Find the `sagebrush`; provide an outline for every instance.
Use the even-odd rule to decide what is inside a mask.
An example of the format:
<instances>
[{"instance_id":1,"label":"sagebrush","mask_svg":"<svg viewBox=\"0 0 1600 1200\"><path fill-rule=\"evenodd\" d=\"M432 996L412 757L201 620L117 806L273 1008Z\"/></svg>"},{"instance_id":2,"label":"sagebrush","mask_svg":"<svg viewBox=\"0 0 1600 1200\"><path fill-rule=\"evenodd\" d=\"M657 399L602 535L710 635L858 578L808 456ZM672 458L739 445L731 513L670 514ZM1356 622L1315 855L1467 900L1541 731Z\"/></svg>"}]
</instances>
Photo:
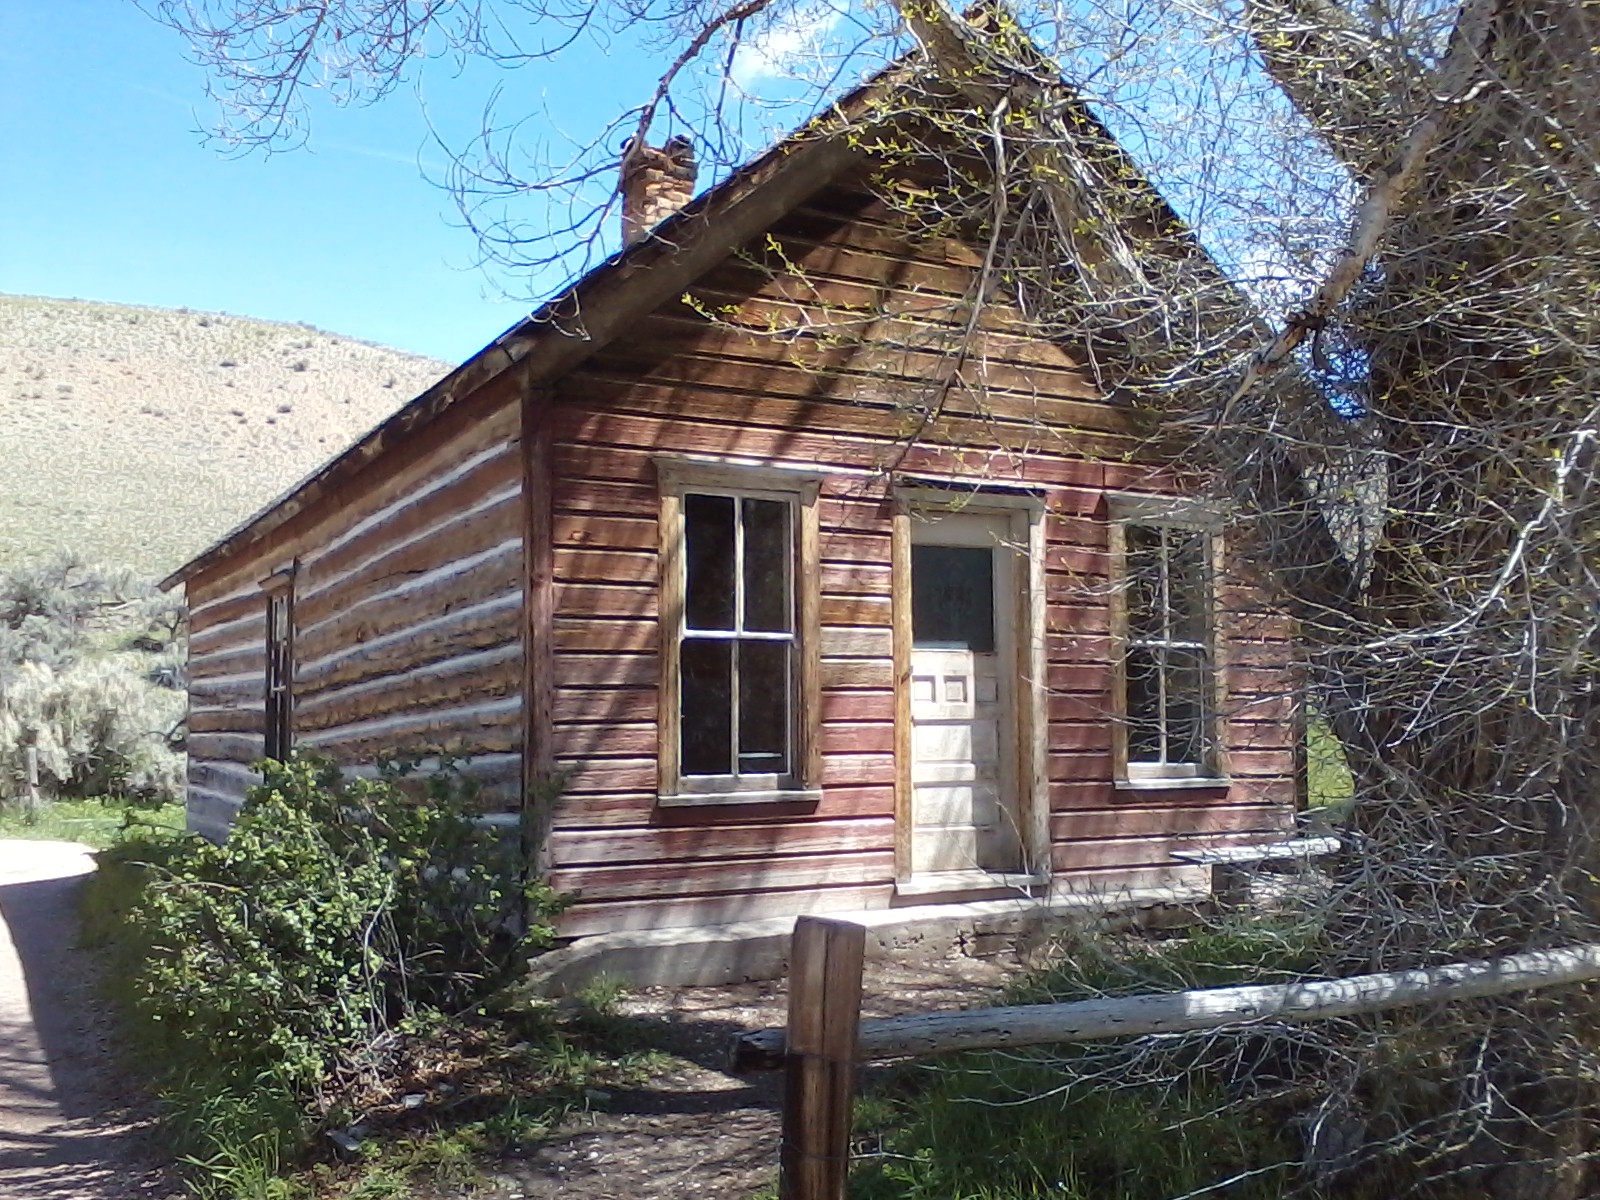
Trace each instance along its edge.
<instances>
[{"instance_id":1,"label":"sagebrush","mask_svg":"<svg viewBox=\"0 0 1600 1200\"><path fill-rule=\"evenodd\" d=\"M12 566L0 573L0 801L23 795L30 747L36 756L41 791L47 796L101 797L161 804L182 798L183 749L186 697L182 687L185 617L183 604L125 571L97 568L72 555L42 563Z\"/></svg>"}]
</instances>

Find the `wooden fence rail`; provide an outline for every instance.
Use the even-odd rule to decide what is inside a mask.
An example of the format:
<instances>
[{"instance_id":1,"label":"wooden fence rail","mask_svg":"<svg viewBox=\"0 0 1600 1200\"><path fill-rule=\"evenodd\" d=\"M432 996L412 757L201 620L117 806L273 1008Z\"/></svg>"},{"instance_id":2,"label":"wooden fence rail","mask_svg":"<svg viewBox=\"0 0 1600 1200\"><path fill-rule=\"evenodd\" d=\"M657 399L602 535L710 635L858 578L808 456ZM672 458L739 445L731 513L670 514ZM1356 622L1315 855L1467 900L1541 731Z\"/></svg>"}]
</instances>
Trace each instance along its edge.
<instances>
[{"instance_id":1,"label":"wooden fence rail","mask_svg":"<svg viewBox=\"0 0 1600 1200\"><path fill-rule=\"evenodd\" d=\"M1381 1011L1404 1006L1491 996L1600 979L1600 943L1526 952L1500 958L1337 979L1207 989L1042 1005L967 1010L858 1021L865 930L848 922L802 916L796 923L790 967L789 1029L768 1029L740 1035L733 1046L733 1066L737 1071L786 1070L780 1200L843 1200L856 1063L965 1050L1003 1048L1204 1030L1267 1020L1306 1021Z\"/></svg>"}]
</instances>

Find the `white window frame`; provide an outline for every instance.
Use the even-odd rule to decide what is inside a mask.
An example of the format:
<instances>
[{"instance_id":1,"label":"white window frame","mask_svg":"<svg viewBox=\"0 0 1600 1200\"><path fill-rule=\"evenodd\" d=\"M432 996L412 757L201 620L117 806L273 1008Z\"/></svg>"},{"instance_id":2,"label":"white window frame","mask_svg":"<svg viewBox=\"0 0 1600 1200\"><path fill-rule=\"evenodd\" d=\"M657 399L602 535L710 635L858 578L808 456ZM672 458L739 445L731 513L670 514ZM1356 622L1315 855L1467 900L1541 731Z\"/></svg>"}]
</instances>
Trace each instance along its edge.
<instances>
[{"instance_id":1,"label":"white window frame","mask_svg":"<svg viewBox=\"0 0 1600 1200\"><path fill-rule=\"evenodd\" d=\"M656 460L661 483L661 664L659 734L659 803L669 806L733 803L813 803L821 799L817 729L818 693L817 501L822 475L811 471L663 456ZM691 775L682 771L682 645L687 638L708 638L747 642L782 642L791 646L787 692L788 764L783 773L740 773L737 768L738 688L733 686L731 721L733 774ZM789 599L792 625L789 632L743 631L742 570L736 568L733 630L691 630L687 623L684 501L691 494L767 500L788 504L790 513ZM742 563L744 521L735 522L736 563Z\"/></svg>"},{"instance_id":2,"label":"white window frame","mask_svg":"<svg viewBox=\"0 0 1600 1200\"><path fill-rule=\"evenodd\" d=\"M1114 680L1113 756L1116 785L1125 788L1215 787L1228 783L1221 714L1224 710L1224 667L1218 633L1218 587L1222 550L1220 513L1204 504L1169 497L1115 494L1108 495L1112 578L1111 621ZM1204 618L1203 642L1162 638L1135 639L1130 631L1130 589L1127 530L1131 527L1175 529L1198 533L1204 537L1205 594L1199 598ZM1131 720L1128 663L1130 652L1137 647L1164 646L1199 652L1203 665L1201 691L1203 748L1198 760L1170 761L1134 760L1130 745ZM1166 595L1169 579L1163 570L1163 606L1170 605Z\"/></svg>"}]
</instances>

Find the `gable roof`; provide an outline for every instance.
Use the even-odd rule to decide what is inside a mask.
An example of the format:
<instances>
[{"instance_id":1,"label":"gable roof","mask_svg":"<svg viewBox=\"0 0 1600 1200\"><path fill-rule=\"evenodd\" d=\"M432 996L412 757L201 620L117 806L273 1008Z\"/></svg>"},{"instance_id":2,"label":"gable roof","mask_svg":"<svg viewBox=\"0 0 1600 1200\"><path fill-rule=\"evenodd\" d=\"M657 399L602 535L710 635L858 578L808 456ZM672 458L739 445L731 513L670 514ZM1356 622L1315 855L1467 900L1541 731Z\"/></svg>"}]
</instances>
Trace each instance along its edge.
<instances>
[{"instance_id":1,"label":"gable roof","mask_svg":"<svg viewBox=\"0 0 1600 1200\"><path fill-rule=\"evenodd\" d=\"M654 228L650 235L616 253L505 332L336 457L162 580L159 587L172 588L279 528L388 451L493 380L513 370L522 371L524 388L559 379L686 288L716 265L871 155L845 134L852 123L870 115L875 99L891 94L914 74L913 60L909 56L875 75L757 158L737 170ZM1159 192L1135 167L1133 174L1169 229L1188 231ZM1127 157L1108 130L1072 96L1082 113L1077 127Z\"/></svg>"}]
</instances>

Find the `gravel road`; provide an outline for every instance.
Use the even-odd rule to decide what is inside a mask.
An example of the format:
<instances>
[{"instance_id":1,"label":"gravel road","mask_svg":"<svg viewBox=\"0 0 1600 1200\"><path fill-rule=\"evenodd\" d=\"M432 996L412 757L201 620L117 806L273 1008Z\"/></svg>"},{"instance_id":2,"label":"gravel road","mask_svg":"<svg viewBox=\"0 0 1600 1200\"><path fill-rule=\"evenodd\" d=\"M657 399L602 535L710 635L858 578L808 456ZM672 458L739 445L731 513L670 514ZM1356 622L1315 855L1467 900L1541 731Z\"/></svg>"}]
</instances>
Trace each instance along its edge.
<instances>
[{"instance_id":1,"label":"gravel road","mask_svg":"<svg viewBox=\"0 0 1600 1200\"><path fill-rule=\"evenodd\" d=\"M87 848L73 843L0 840L0 1195L9 1200L151 1200L176 1194L151 1167L138 1121L131 1119L111 1061L109 1028L96 1003L92 956L76 947L76 891L95 866Z\"/></svg>"}]
</instances>

